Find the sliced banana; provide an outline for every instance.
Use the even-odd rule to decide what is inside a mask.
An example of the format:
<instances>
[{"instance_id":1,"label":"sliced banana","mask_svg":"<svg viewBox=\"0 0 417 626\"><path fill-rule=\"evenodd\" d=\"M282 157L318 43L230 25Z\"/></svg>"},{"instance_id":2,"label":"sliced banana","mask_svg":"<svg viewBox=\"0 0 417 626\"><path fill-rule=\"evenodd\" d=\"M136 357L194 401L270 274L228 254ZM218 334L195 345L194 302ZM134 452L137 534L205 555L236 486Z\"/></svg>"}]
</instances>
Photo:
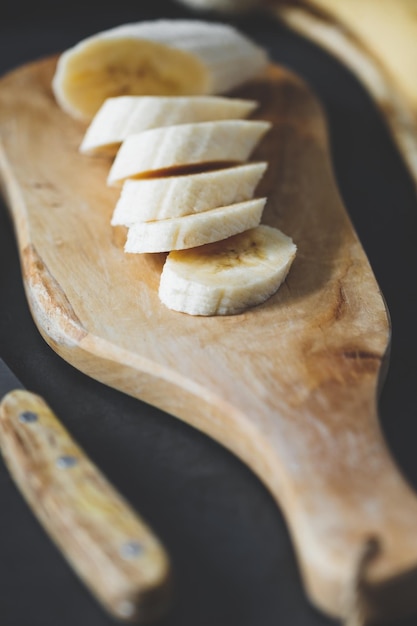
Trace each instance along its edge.
<instances>
[{"instance_id":1,"label":"sliced banana","mask_svg":"<svg viewBox=\"0 0 417 626\"><path fill-rule=\"evenodd\" d=\"M221 207L204 212L177 218L147 222L133 224L129 229L124 250L128 253L142 253L163 252L190 248L221 240L254 227L260 223L266 198L258 198L243 202Z\"/></svg>"},{"instance_id":2,"label":"sliced banana","mask_svg":"<svg viewBox=\"0 0 417 626\"><path fill-rule=\"evenodd\" d=\"M214 96L120 96L107 99L100 108L87 129L80 146L80 152L86 154L102 154L115 155L122 142L130 135L149 129L179 124L226 119L240 119L248 117L258 105L256 101Z\"/></svg>"},{"instance_id":3,"label":"sliced banana","mask_svg":"<svg viewBox=\"0 0 417 626\"><path fill-rule=\"evenodd\" d=\"M236 314L265 301L276 292L286 277L295 257L297 248L291 239L279 230L266 225L260 225L255 228L221 241L189 250L169 252L161 276L159 290L159 299L170 309L190 314L207 316Z\"/></svg>"},{"instance_id":4,"label":"sliced banana","mask_svg":"<svg viewBox=\"0 0 417 626\"><path fill-rule=\"evenodd\" d=\"M122 225L128 227L137 222L145 222L179 217L209 210L223 206L242 202L253 198L255 190L267 167L267 162L245 164L228 168L192 174L153 179L125 180L111 220L113 226Z\"/></svg>"},{"instance_id":5,"label":"sliced banana","mask_svg":"<svg viewBox=\"0 0 417 626\"><path fill-rule=\"evenodd\" d=\"M259 141L272 126L270 122L250 120L221 120L221 121L184 124L148 130L127 137L118 151L108 174L107 183L111 186L121 186L126 179L173 173L179 169L197 165L206 167L221 164L226 164L246 161Z\"/></svg>"},{"instance_id":6,"label":"sliced banana","mask_svg":"<svg viewBox=\"0 0 417 626\"><path fill-rule=\"evenodd\" d=\"M269 60L266 51L230 25L199 20L171 20L167 19L124 24L95 34L82 40L59 56L51 87L58 103L69 115L89 123L107 98L123 95L196 95L225 93L262 72Z\"/></svg>"}]
</instances>

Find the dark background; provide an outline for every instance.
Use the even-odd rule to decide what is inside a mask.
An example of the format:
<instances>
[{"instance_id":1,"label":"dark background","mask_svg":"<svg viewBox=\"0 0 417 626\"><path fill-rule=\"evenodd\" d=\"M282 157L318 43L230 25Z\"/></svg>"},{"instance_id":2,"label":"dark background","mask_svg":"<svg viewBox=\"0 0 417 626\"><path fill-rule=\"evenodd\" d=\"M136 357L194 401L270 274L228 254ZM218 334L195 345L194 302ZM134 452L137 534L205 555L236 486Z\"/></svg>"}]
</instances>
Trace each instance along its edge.
<instances>
[{"instance_id":1,"label":"dark background","mask_svg":"<svg viewBox=\"0 0 417 626\"><path fill-rule=\"evenodd\" d=\"M89 379L59 358L40 337L29 312L23 290L13 228L4 202L0 201L0 353L30 389L44 396L73 435L102 470L157 531L171 555L175 574L175 602L169 615L156 626L329 626L336 624L310 606L302 589L292 547L279 509L258 479L238 460L213 441L174 418ZM394 457L413 486L417 488L417 460L415 451L417 314L417 242L417 192L379 114L366 92L351 74L333 58L268 17L258 14L232 22L268 49L273 59L301 75L319 96L327 114L335 171L340 191L388 303L393 327L391 364L380 401L381 422ZM0 624L4 626L108 626L115 622L105 615L64 562L27 507L0 460ZM87 35L125 22L160 17L188 17L195 15L178 4L155 0L149 3L115 1L86 5L43 1L31 4L29 14L26 2L2 2L0 19L0 74L36 58L63 50ZM401 626L417 624L416 616L401 622ZM214 19L211 14L200 14L206 19Z\"/></svg>"}]
</instances>

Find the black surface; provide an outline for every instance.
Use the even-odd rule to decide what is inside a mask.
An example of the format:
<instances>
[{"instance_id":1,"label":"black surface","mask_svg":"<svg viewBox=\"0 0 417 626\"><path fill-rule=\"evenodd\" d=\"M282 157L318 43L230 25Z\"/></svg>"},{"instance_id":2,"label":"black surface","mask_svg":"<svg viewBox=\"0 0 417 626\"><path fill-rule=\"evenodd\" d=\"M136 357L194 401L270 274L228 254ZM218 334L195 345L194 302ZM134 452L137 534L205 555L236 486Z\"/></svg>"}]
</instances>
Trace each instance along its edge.
<instances>
[{"instance_id":1,"label":"black surface","mask_svg":"<svg viewBox=\"0 0 417 626\"><path fill-rule=\"evenodd\" d=\"M176 419L87 378L58 357L40 336L29 313L23 289L13 229L5 205L0 203L0 352L28 388L43 395L75 438L126 497L151 523L171 553L175 576L175 601L171 611L157 626L329 626L336 624L314 609L305 598L283 517L266 490L248 469L216 443ZM415 244L417 205L415 188L376 109L364 90L347 70L321 50L261 15L234 22L269 49L272 57L305 78L321 100L327 113L336 175L344 202L353 220L389 306L393 327L391 364L380 402L381 421L394 456L413 486L417 488L417 460L415 452L416 389L417 307L416 290L417 248ZM106 626L114 623L96 604L65 563L26 506L0 460L0 624L4 626ZM81 9L76 4L40 1L27 7L27 3L3 2L0 23L0 72L63 49L94 32L129 20L193 15L173 2L134 3L122 2L90 4ZM417 624L417 615L394 626Z\"/></svg>"}]
</instances>

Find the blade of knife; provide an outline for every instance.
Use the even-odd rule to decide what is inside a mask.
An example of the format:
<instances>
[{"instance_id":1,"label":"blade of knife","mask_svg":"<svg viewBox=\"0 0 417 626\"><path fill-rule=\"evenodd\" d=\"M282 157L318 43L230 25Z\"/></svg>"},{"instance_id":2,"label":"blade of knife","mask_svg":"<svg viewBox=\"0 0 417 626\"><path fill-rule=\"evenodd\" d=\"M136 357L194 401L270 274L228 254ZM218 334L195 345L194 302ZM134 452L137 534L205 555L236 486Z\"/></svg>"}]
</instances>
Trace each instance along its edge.
<instances>
[{"instance_id":1,"label":"blade of knife","mask_svg":"<svg viewBox=\"0 0 417 626\"><path fill-rule=\"evenodd\" d=\"M0 356L0 398L2 398L10 391L17 389L24 389L24 385L22 383L15 375L6 364Z\"/></svg>"},{"instance_id":2,"label":"blade of knife","mask_svg":"<svg viewBox=\"0 0 417 626\"><path fill-rule=\"evenodd\" d=\"M51 409L40 396L26 390L23 384L0 357L0 451L12 478L40 523L71 566L106 611L119 620L136 621L148 621L162 615L169 605L170 590L169 579L169 559L162 544L149 527L109 482L72 438Z\"/></svg>"}]
</instances>

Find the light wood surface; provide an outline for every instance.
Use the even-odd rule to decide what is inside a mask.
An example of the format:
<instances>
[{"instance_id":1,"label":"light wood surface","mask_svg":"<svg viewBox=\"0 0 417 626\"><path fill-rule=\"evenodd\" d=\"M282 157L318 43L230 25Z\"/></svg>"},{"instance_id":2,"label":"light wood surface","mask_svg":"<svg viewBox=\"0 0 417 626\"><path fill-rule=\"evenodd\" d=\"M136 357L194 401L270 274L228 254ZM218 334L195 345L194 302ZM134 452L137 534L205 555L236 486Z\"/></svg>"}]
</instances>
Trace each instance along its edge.
<instances>
[{"instance_id":1,"label":"light wood surface","mask_svg":"<svg viewBox=\"0 0 417 626\"><path fill-rule=\"evenodd\" d=\"M72 567L106 610L118 620L140 622L155 619L168 610L170 590L169 560L163 547L150 528L136 513L107 480L74 441L49 407L39 396L23 390L16 390L7 394L0 404L0 445L3 457L15 482L38 519Z\"/></svg>"},{"instance_id":2,"label":"light wood surface","mask_svg":"<svg viewBox=\"0 0 417 626\"><path fill-rule=\"evenodd\" d=\"M80 155L78 148L86 129L57 108L49 86L57 59L51 58L18 69L0 81L1 175L16 232L26 293L36 325L48 344L68 362L94 378L164 410L218 440L251 467L273 494L287 521L308 595L317 607L334 616L344 616L351 605L351 594L359 578L367 613L386 616L416 608L417 560L417 498L395 467L378 425L377 398L390 338L390 325L385 306L367 259L344 208L334 180L323 111L310 90L297 77L274 65L267 75L237 91L236 95L260 100L256 118L270 120L274 125L253 155L253 160L268 160L269 168L257 191L268 198L262 221L283 230L298 245L298 253L287 279L276 295L264 304L237 316L201 318L170 311L159 302L157 291L164 255L126 255L123 250L126 231L109 225L119 191L105 186L111 160ZM357 567L369 539L376 538L381 549L364 572Z\"/></svg>"}]
</instances>

